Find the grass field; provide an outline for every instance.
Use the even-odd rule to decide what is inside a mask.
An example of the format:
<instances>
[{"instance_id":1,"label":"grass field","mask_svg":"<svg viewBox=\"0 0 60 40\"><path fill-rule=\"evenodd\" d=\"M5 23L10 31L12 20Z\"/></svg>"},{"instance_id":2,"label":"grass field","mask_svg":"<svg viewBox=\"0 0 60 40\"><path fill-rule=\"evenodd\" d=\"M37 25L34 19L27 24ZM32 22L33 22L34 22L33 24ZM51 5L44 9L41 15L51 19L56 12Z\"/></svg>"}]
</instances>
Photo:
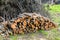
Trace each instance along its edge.
<instances>
[{"instance_id":1,"label":"grass field","mask_svg":"<svg viewBox=\"0 0 60 40\"><path fill-rule=\"evenodd\" d=\"M60 5L51 5L50 7L50 11L53 12L60 12Z\"/></svg>"},{"instance_id":2,"label":"grass field","mask_svg":"<svg viewBox=\"0 0 60 40\"><path fill-rule=\"evenodd\" d=\"M60 5L52 5L48 8L51 9L49 11L52 17L52 20L56 23L60 24Z\"/></svg>"},{"instance_id":3,"label":"grass field","mask_svg":"<svg viewBox=\"0 0 60 40\"><path fill-rule=\"evenodd\" d=\"M60 28L59 30L60 26L60 5L50 5L49 9L46 10L50 10L49 11L52 18L52 22L53 21L58 24L58 28L57 29L53 29L48 31L40 30L38 32L29 34L22 35L10 36L10 38L8 39L13 40L60 40ZM3 40L3 39L0 35L0 39ZM47 7L46 6L46 8L47 8Z\"/></svg>"},{"instance_id":4,"label":"grass field","mask_svg":"<svg viewBox=\"0 0 60 40\"><path fill-rule=\"evenodd\" d=\"M50 14L52 18L52 21L54 21L55 23L58 24L58 30L51 30L52 33L51 36L54 36L54 37L52 37L52 39L51 40L60 40L59 36L60 37L60 5L51 5L49 6L49 9L46 7L47 10L49 10ZM49 34L48 32L47 34ZM58 30L59 30L59 31ZM50 38L50 37L49 38Z\"/></svg>"},{"instance_id":5,"label":"grass field","mask_svg":"<svg viewBox=\"0 0 60 40\"><path fill-rule=\"evenodd\" d=\"M49 11L53 21L57 23L60 23L60 5L50 5L49 7L45 7L45 9ZM45 6L47 6L46 4Z\"/></svg>"}]
</instances>

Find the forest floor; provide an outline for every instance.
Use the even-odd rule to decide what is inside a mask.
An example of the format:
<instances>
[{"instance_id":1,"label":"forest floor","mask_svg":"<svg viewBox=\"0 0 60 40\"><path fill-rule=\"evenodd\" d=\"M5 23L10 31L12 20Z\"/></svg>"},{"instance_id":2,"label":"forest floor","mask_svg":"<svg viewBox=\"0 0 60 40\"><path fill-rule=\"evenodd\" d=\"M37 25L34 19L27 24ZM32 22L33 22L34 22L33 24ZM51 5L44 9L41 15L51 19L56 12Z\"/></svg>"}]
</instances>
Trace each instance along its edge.
<instances>
[{"instance_id":1,"label":"forest floor","mask_svg":"<svg viewBox=\"0 0 60 40\"><path fill-rule=\"evenodd\" d=\"M50 10L49 11L51 15L52 19L52 21L54 21L57 25L58 23L58 28L56 29L52 29L48 31L42 30L39 31L35 33L24 34L22 35L11 36L8 38L6 39L9 40L60 40L60 5L52 5L51 7L50 5ZM5 40L5 38L2 38L0 35L0 40Z\"/></svg>"}]
</instances>

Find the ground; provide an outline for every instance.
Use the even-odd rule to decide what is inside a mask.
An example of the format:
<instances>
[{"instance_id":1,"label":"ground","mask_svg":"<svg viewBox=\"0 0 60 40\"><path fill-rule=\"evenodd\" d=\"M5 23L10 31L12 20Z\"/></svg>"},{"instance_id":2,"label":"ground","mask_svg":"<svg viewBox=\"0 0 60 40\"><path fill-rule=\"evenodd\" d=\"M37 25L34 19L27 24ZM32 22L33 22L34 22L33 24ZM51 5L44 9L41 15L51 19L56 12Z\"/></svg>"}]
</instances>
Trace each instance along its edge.
<instances>
[{"instance_id":1,"label":"ground","mask_svg":"<svg viewBox=\"0 0 60 40\"><path fill-rule=\"evenodd\" d=\"M49 10L50 13L52 18L51 17L52 21L53 21L58 25L56 29L52 29L48 31L42 30L37 31L39 32L33 33L32 33L20 35L12 36L12 35L6 40L60 40L60 5L50 5L49 9L46 10ZM3 39L0 35L0 39L3 40Z\"/></svg>"}]
</instances>

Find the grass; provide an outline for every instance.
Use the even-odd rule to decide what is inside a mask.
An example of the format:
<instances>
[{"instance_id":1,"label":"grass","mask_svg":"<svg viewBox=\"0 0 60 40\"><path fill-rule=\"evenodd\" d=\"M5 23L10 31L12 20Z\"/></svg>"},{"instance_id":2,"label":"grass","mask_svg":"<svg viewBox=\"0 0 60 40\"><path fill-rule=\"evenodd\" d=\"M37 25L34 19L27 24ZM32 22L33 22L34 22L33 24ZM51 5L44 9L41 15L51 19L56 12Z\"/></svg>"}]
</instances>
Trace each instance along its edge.
<instances>
[{"instance_id":1,"label":"grass","mask_svg":"<svg viewBox=\"0 0 60 40\"><path fill-rule=\"evenodd\" d=\"M51 16L53 21L56 23L59 23L60 25L60 4L56 5L50 5L48 8L46 3L45 8L47 10L49 10Z\"/></svg>"},{"instance_id":2,"label":"grass","mask_svg":"<svg viewBox=\"0 0 60 40\"><path fill-rule=\"evenodd\" d=\"M47 9L47 7L44 9L48 10L49 10L50 14L51 14L52 20L53 21L58 24L58 28L60 28L60 5L51 5L50 4L49 9ZM56 30L57 29L53 29L49 31L51 32L47 33L47 37L49 40L60 40L60 31ZM51 36L48 37L49 34ZM46 5L45 4L45 6L46 6ZM43 33L44 33L44 32L43 31Z\"/></svg>"},{"instance_id":3,"label":"grass","mask_svg":"<svg viewBox=\"0 0 60 40\"><path fill-rule=\"evenodd\" d=\"M50 10L49 10L52 17L52 20L56 23L60 24L60 5L52 5L54 6L50 6ZM59 26L60 26L60 25L59 24Z\"/></svg>"},{"instance_id":4,"label":"grass","mask_svg":"<svg viewBox=\"0 0 60 40\"><path fill-rule=\"evenodd\" d=\"M3 37L0 36L0 40L3 40Z\"/></svg>"},{"instance_id":5,"label":"grass","mask_svg":"<svg viewBox=\"0 0 60 40\"><path fill-rule=\"evenodd\" d=\"M45 37L46 38L49 40L60 40L60 32L58 30L54 29L47 31L42 30L38 31L43 34Z\"/></svg>"},{"instance_id":6,"label":"grass","mask_svg":"<svg viewBox=\"0 0 60 40\"><path fill-rule=\"evenodd\" d=\"M48 32L43 30L39 30L40 33L44 35L48 35Z\"/></svg>"},{"instance_id":7,"label":"grass","mask_svg":"<svg viewBox=\"0 0 60 40\"><path fill-rule=\"evenodd\" d=\"M50 11L55 12L60 12L60 5L54 5L50 6Z\"/></svg>"},{"instance_id":8,"label":"grass","mask_svg":"<svg viewBox=\"0 0 60 40\"><path fill-rule=\"evenodd\" d=\"M52 30L50 30L48 35L47 36L48 39L51 40L60 40L60 32L58 30L54 29Z\"/></svg>"},{"instance_id":9,"label":"grass","mask_svg":"<svg viewBox=\"0 0 60 40\"><path fill-rule=\"evenodd\" d=\"M10 36L11 40L17 40L17 35L15 36Z\"/></svg>"},{"instance_id":10,"label":"grass","mask_svg":"<svg viewBox=\"0 0 60 40\"><path fill-rule=\"evenodd\" d=\"M56 5L49 5L49 6L48 8L46 3L45 8L46 9L51 9L49 11L53 13L56 12L60 12L60 4Z\"/></svg>"}]
</instances>

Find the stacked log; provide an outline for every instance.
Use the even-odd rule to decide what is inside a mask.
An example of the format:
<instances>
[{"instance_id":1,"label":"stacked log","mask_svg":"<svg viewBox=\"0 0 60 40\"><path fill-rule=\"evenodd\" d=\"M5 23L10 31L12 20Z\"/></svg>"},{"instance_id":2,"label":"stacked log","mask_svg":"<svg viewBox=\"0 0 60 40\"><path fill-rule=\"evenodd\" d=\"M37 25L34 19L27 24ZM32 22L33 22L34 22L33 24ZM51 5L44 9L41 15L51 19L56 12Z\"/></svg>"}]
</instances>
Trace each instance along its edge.
<instances>
[{"instance_id":1,"label":"stacked log","mask_svg":"<svg viewBox=\"0 0 60 40\"><path fill-rule=\"evenodd\" d=\"M27 33L35 32L39 30L49 30L53 28L56 28L56 25L52 21L45 17L42 16L39 16L35 14L29 15L28 14L24 14L24 16L21 17L17 17L15 20L11 22L11 21L2 22L2 25L3 25L3 29L1 33L6 33L6 36L8 34L9 35L13 34L14 36L15 34L26 34ZM0 27L2 27L1 24ZM1 28L0 28L1 29ZM4 30L4 31L3 31ZM7 33L6 32L7 32Z\"/></svg>"}]
</instances>

